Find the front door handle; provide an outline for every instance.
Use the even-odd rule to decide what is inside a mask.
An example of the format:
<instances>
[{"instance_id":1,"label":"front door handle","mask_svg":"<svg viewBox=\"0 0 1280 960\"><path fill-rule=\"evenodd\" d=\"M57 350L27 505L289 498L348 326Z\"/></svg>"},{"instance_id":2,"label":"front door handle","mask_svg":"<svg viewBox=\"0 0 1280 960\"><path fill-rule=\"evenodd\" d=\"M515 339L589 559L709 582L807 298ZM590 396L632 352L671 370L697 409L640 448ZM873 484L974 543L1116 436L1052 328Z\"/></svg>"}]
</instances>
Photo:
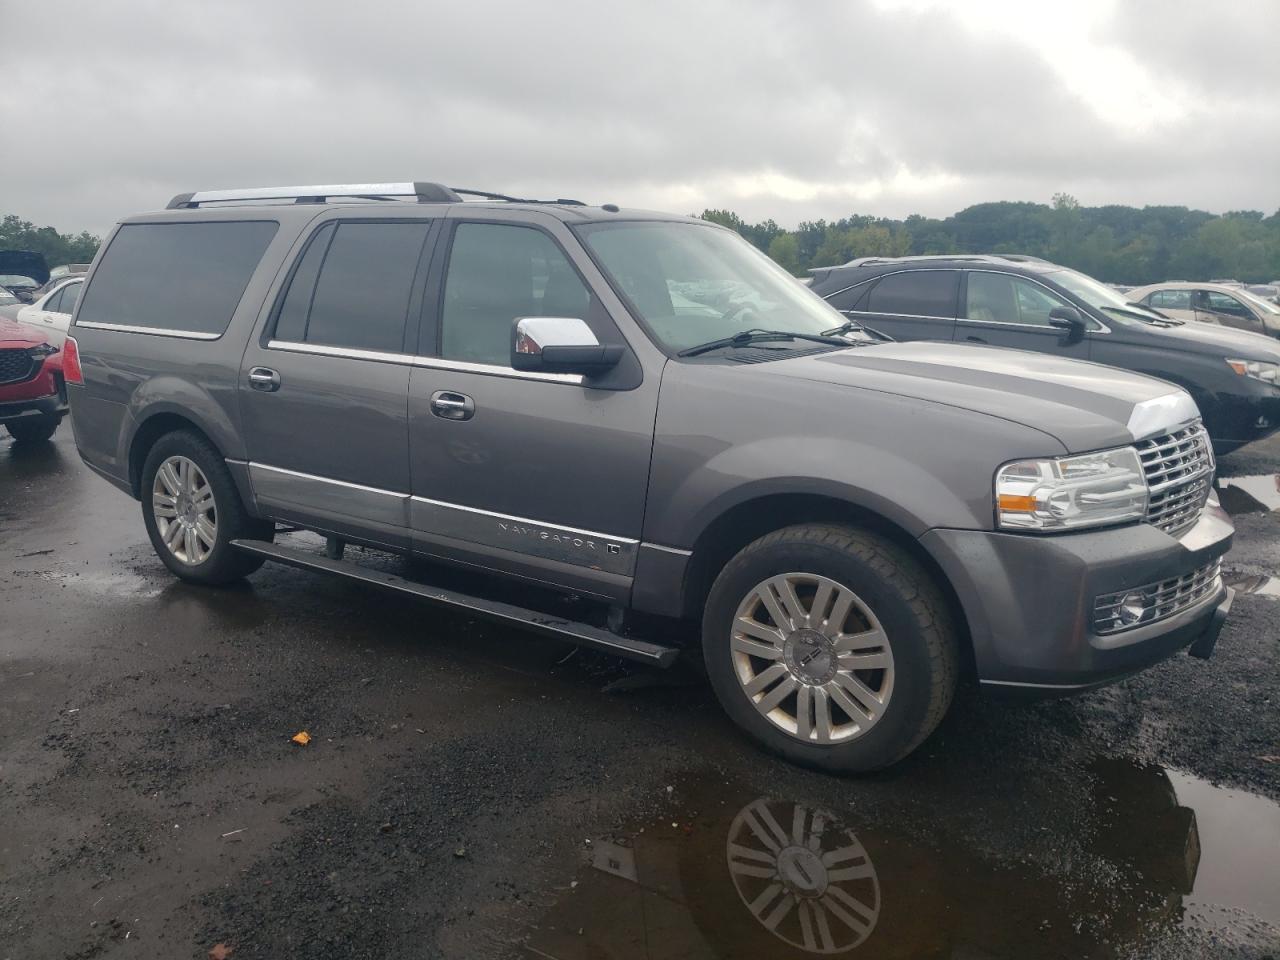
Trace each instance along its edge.
<instances>
[{"instance_id":1,"label":"front door handle","mask_svg":"<svg viewBox=\"0 0 1280 960\"><path fill-rule=\"evenodd\" d=\"M983 338L971 335L967 335L965 339L968 341L978 343L985 344L988 342Z\"/></svg>"},{"instance_id":2,"label":"front door handle","mask_svg":"<svg viewBox=\"0 0 1280 960\"><path fill-rule=\"evenodd\" d=\"M435 416L445 419L462 421L471 419L475 412L475 403L470 397L460 393L448 391L437 391L431 395L430 404L431 411Z\"/></svg>"},{"instance_id":3,"label":"front door handle","mask_svg":"<svg viewBox=\"0 0 1280 960\"><path fill-rule=\"evenodd\" d=\"M273 392L279 389L282 380L278 372L269 368L259 366L251 368L248 377L251 388L264 392Z\"/></svg>"}]
</instances>

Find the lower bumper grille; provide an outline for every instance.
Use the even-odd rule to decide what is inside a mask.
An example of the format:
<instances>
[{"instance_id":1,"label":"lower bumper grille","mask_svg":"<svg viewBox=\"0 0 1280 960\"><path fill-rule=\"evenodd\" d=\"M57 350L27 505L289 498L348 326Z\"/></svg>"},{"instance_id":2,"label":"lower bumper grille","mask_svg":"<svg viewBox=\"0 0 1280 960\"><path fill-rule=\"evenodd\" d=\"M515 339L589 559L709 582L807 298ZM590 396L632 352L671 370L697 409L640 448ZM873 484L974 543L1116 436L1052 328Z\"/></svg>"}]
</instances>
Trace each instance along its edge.
<instances>
[{"instance_id":1,"label":"lower bumper grille","mask_svg":"<svg viewBox=\"0 0 1280 960\"><path fill-rule=\"evenodd\" d=\"M1155 623L1187 610L1214 593L1222 586L1221 557L1204 566L1184 575L1124 591L1098 596L1095 601L1094 628L1096 635L1107 635Z\"/></svg>"},{"instance_id":2,"label":"lower bumper grille","mask_svg":"<svg viewBox=\"0 0 1280 960\"><path fill-rule=\"evenodd\" d=\"M0 384L7 384L21 382L31 377L35 366L35 360L28 352L26 348L16 349L0 349Z\"/></svg>"}]
</instances>

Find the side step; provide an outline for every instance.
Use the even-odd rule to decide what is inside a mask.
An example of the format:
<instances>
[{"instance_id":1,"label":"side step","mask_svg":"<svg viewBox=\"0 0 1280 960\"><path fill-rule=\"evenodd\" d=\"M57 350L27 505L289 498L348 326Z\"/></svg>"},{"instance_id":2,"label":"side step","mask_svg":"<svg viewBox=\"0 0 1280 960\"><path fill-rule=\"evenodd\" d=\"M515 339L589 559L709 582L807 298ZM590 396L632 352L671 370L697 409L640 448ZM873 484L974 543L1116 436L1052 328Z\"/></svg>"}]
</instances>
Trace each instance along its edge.
<instances>
[{"instance_id":1,"label":"side step","mask_svg":"<svg viewBox=\"0 0 1280 960\"><path fill-rule=\"evenodd\" d=\"M567 620L534 610L413 581L397 575L368 568L348 561L332 559L323 555L259 540L240 539L232 541L232 546L242 551L301 569L334 574L364 583L462 609L479 616L634 660L665 668L672 665L680 652L676 649L631 638L585 623Z\"/></svg>"}]
</instances>

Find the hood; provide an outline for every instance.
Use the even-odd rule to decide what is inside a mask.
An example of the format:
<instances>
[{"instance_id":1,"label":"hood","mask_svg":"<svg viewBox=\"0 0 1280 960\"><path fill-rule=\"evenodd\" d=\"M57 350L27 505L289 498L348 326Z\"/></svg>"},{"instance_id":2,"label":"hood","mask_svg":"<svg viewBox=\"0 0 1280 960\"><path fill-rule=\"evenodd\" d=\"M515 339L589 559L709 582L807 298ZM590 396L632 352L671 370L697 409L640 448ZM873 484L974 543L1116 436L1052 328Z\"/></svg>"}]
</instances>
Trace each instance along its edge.
<instances>
[{"instance_id":1,"label":"hood","mask_svg":"<svg viewBox=\"0 0 1280 960\"><path fill-rule=\"evenodd\" d=\"M3 250L0 253L0 275L20 275L30 277L39 284L43 284L48 280L50 273L43 255L33 251Z\"/></svg>"},{"instance_id":2,"label":"hood","mask_svg":"<svg viewBox=\"0 0 1280 960\"><path fill-rule=\"evenodd\" d=\"M49 341L49 337L41 330L0 315L0 347L29 346L35 346Z\"/></svg>"},{"instance_id":3,"label":"hood","mask_svg":"<svg viewBox=\"0 0 1280 960\"><path fill-rule=\"evenodd\" d=\"M1280 363L1280 340L1263 334L1199 321L1187 321L1178 326L1158 327L1139 324L1142 334L1175 340L1179 348L1222 357L1232 356L1241 359L1266 360ZM1113 334L1123 340L1132 328L1126 324L1112 324Z\"/></svg>"},{"instance_id":4,"label":"hood","mask_svg":"<svg viewBox=\"0 0 1280 960\"><path fill-rule=\"evenodd\" d=\"M978 345L915 341L856 348L777 361L754 368L763 373L869 389L969 410L1025 425L1054 437L1071 453L1129 444L1199 415L1188 393L1164 381L1102 365L1036 353Z\"/></svg>"}]
</instances>

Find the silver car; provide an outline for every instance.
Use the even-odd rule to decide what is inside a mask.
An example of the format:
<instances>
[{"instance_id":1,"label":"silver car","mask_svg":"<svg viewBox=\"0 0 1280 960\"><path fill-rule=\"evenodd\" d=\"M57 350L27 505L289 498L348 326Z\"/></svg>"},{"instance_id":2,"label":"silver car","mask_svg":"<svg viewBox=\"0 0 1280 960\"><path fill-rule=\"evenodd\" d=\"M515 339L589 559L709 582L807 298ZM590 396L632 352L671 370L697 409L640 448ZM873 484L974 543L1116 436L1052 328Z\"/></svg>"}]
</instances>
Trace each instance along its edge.
<instances>
[{"instance_id":1,"label":"silver car","mask_svg":"<svg viewBox=\"0 0 1280 960\"><path fill-rule=\"evenodd\" d=\"M734 233L701 220L558 200L537 202L408 182L181 194L165 210L126 219L106 241L86 281L63 356L79 452L91 469L137 499L157 555L178 578L212 587L248 575L268 560L345 577L664 667L682 654L665 622L699 622L702 661L726 713L762 745L796 762L834 771L865 771L891 764L916 748L940 722L964 673L991 690L1062 694L1110 682L1184 650L1208 657L1233 596L1220 575L1234 529L1212 493L1213 453L1191 396L1161 380L1074 360L972 344L884 342L862 331ZM477 572L467 592L346 558L347 542ZM574 594L588 601L580 619L511 597L513 582ZM274 542L279 523L320 532L326 548Z\"/></svg>"},{"instance_id":2,"label":"silver car","mask_svg":"<svg viewBox=\"0 0 1280 960\"><path fill-rule=\"evenodd\" d=\"M1178 319L1212 323L1280 338L1280 305L1258 296L1241 287L1210 283L1168 282L1132 289L1126 296L1131 300L1149 306L1168 316Z\"/></svg>"}]
</instances>

